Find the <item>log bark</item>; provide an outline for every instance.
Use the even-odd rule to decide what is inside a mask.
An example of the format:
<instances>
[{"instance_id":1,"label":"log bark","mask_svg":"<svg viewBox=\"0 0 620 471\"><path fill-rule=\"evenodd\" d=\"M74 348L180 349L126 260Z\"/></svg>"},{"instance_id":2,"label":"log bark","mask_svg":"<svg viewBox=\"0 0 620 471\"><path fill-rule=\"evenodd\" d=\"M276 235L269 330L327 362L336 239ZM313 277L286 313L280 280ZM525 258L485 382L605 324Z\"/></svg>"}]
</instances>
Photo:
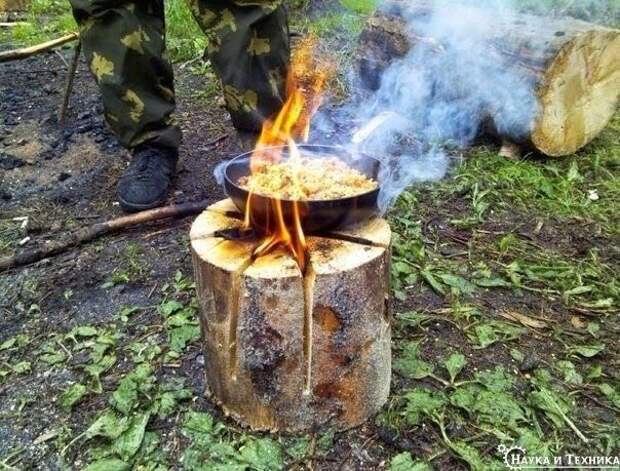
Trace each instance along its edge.
<instances>
[{"instance_id":1,"label":"log bark","mask_svg":"<svg viewBox=\"0 0 620 471\"><path fill-rule=\"evenodd\" d=\"M608 123L616 111L620 94L620 31L571 18L550 18L521 14L497 15L493 26L485 29L482 54L495 58L534 88L538 103L538 113L533 118L530 132L526 137L506 135L502 136L533 148L549 156L561 156L573 153L584 146L597 136ZM382 74L392 62L404 57L415 47L426 46L438 54L442 54L442 45L422 32L422 25L434 12L428 3L393 0L383 11L370 18L360 38L359 56L359 70L363 83L370 89L378 88ZM456 17L460 14L456 5L451 13ZM493 110L488 110L489 115L493 120Z\"/></svg>"},{"instance_id":2,"label":"log bark","mask_svg":"<svg viewBox=\"0 0 620 471\"><path fill-rule=\"evenodd\" d=\"M260 240L227 240L212 234L241 227L241 218L230 201L226 200L211 207L196 220L190 233L198 298L200 302L208 393L227 414L255 430L303 432L327 429L345 430L363 423L383 406L388 397L391 371L390 326L387 299L388 294L390 229L386 222L380 219L334 234L339 240L309 236L309 266L305 274L301 273L295 261L284 251L277 251L254 260L252 254Z\"/></svg>"}]
</instances>

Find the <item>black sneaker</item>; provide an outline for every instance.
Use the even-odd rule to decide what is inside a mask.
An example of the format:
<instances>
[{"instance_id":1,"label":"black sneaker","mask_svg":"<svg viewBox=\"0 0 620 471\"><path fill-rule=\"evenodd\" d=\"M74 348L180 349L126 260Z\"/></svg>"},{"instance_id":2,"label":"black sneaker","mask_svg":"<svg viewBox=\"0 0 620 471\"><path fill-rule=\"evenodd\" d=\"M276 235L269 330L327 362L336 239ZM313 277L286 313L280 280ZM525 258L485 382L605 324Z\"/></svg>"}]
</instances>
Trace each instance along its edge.
<instances>
[{"instance_id":1,"label":"black sneaker","mask_svg":"<svg viewBox=\"0 0 620 471\"><path fill-rule=\"evenodd\" d=\"M122 209L127 212L135 212L160 206L166 199L171 184L171 180L175 173L178 155L177 150L149 145L144 145L135 149L133 159L128 168L119 180L117 187L117 194Z\"/></svg>"}]
</instances>

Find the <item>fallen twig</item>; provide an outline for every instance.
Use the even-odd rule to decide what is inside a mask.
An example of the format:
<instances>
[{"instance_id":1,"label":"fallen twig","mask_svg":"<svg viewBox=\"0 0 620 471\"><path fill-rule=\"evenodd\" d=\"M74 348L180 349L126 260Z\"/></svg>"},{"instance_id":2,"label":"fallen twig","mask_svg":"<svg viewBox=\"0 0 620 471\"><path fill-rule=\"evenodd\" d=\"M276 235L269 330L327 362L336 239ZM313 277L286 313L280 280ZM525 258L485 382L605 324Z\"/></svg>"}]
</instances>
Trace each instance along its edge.
<instances>
[{"instance_id":1,"label":"fallen twig","mask_svg":"<svg viewBox=\"0 0 620 471\"><path fill-rule=\"evenodd\" d=\"M70 67L69 63L67 61L64 57L62 53L57 49L55 49L54 52L59 58L63 63L68 70Z\"/></svg>"},{"instance_id":2,"label":"fallen twig","mask_svg":"<svg viewBox=\"0 0 620 471\"><path fill-rule=\"evenodd\" d=\"M63 102L59 116L59 122L61 125L64 124L71 94L72 92L75 75L79 62L82 43L79 39L76 45L72 62L69 68L67 78L64 95Z\"/></svg>"},{"instance_id":3,"label":"fallen twig","mask_svg":"<svg viewBox=\"0 0 620 471\"><path fill-rule=\"evenodd\" d=\"M0 272L13 268L30 264L64 252L70 248L75 247L110 233L145 223L170 218L180 218L199 213L208 207L208 201L200 201L168 206L145 211L104 222L98 223L71 233L64 239L51 242L40 248L25 251L0 259Z\"/></svg>"},{"instance_id":4,"label":"fallen twig","mask_svg":"<svg viewBox=\"0 0 620 471\"><path fill-rule=\"evenodd\" d=\"M3 28L10 28L12 27L25 26L30 24L28 22L18 21L16 22L0 22L0 27Z\"/></svg>"},{"instance_id":5,"label":"fallen twig","mask_svg":"<svg viewBox=\"0 0 620 471\"><path fill-rule=\"evenodd\" d=\"M0 52L0 63L15 60L23 59L31 56L54 48L78 39L80 34L76 33L72 33L62 37L33 46Z\"/></svg>"}]
</instances>

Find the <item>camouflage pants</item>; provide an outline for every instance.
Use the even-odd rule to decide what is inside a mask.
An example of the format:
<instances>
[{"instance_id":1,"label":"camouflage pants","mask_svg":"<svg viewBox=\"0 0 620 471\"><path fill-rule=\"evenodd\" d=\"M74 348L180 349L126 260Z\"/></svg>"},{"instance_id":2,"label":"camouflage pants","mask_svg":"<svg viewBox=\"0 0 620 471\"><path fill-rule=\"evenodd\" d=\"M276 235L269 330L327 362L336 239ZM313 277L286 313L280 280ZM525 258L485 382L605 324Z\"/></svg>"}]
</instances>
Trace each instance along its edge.
<instances>
[{"instance_id":1,"label":"camouflage pants","mask_svg":"<svg viewBox=\"0 0 620 471\"><path fill-rule=\"evenodd\" d=\"M85 57L101 89L107 121L122 143L129 148L148 141L160 145L175 148L180 144L181 132L173 117L175 101L172 67L166 55L165 38L164 0L70 0L74 15L80 27ZM280 0L188 0L195 17L208 37L210 59L221 81L228 109L236 128L251 131L258 130L264 118L274 113L283 103L284 81L290 53L286 16Z\"/></svg>"}]
</instances>

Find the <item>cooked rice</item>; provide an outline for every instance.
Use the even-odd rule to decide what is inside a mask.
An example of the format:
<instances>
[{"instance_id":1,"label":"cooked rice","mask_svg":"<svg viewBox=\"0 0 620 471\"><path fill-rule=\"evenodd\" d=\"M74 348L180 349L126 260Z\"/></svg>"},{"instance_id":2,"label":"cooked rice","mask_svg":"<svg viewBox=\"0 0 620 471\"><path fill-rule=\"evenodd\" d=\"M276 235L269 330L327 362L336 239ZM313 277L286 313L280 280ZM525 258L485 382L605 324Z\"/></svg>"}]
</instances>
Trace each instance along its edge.
<instances>
[{"instance_id":1,"label":"cooked rice","mask_svg":"<svg viewBox=\"0 0 620 471\"><path fill-rule=\"evenodd\" d=\"M302 158L298 161L289 161L261 166L253 175L239 179L238 184L243 188L253 193L276 198L301 201L306 200L328 200L344 198L362 194L377 188L377 183L360 172L350 167L339 159L333 158Z\"/></svg>"}]
</instances>

